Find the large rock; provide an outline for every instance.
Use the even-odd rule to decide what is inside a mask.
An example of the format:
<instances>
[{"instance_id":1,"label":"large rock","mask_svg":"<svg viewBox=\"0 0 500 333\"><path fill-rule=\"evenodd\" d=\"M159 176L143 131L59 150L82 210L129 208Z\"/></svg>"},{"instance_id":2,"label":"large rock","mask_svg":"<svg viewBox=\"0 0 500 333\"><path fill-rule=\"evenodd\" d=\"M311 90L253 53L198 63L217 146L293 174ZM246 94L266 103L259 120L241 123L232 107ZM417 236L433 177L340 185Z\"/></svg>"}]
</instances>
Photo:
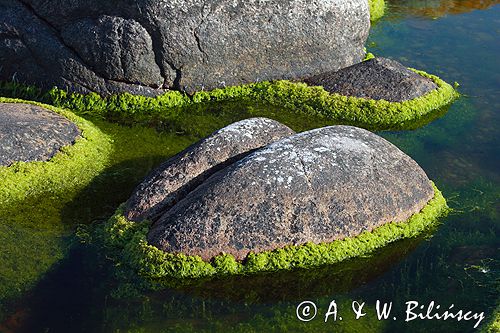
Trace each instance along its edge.
<instances>
[{"instance_id":1,"label":"large rock","mask_svg":"<svg viewBox=\"0 0 500 333\"><path fill-rule=\"evenodd\" d=\"M302 133L278 141L256 151L230 166L214 174L163 215L152 227L148 235L148 242L164 251L199 256L207 260L223 252L232 254L238 259L243 259L250 251L259 252L294 244L329 242L346 237L355 236L366 230L371 230L391 221L398 222L405 221L413 214L420 211L433 196L432 186L423 170L410 158L389 142L367 130L346 126L331 126Z\"/></svg>"},{"instance_id":2,"label":"large rock","mask_svg":"<svg viewBox=\"0 0 500 333\"><path fill-rule=\"evenodd\" d=\"M53 112L38 106L29 104L13 103L0 103L0 165L7 166L14 162L21 161L27 162L34 161L45 161L50 159L62 147L73 143L80 133L79 129L69 120Z\"/></svg>"},{"instance_id":3,"label":"large rock","mask_svg":"<svg viewBox=\"0 0 500 333\"><path fill-rule=\"evenodd\" d=\"M55 85L80 92L95 91L104 94L126 91L137 94L154 95L166 89L180 89L190 92L263 80L300 78L342 68L359 62L364 55L363 48L369 29L369 13L367 0L277 0L259 1L255 0L175 1L132 0L112 1L90 0L0 0L0 80L15 80L47 87Z\"/></svg>"},{"instance_id":4,"label":"large rock","mask_svg":"<svg viewBox=\"0 0 500 333\"><path fill-rule=\"evenodd\" d=\"M155 220L161 214L169 209L186 195L214 173L246 155L252 151L294 133L291 129L273 120L262 118L252 118L234 123L215 132L209 136L178 154L161 165L146 178L136 189L126 204L125 216L131 220L137 221L145 219Z\"/></svg>"},{"instance_id":5,"label":"large rock","mask_svg":"<svg viewBox=\"0 0 500 333\"><path fill-rule=\"evenodd\" d=\"M393 60L377 57L337 71L329 72L308 78L304 81L311 85L323 86L325 90L347 96L352 96L378 100L385 100L393 102L399 102L416 98L422 96L438 87L431 79L422 76L410 70L401 64Z\"/></svg>"}]
</instances>

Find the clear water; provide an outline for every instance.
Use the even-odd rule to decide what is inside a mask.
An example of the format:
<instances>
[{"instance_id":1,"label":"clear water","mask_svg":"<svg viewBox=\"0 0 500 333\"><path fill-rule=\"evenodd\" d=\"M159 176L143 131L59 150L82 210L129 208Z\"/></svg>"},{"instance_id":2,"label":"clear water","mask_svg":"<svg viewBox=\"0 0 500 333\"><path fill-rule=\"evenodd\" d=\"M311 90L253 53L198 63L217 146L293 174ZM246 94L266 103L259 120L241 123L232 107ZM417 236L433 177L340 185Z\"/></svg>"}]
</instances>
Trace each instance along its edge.
<instances>
[{"instance_id":1,"label":"clear water","mask_svg":"<svg viewBox=\"0 0 500 333\"><path fill-rule=\"evenodd\" d=\"M368 43L368 49L377 55L390 57L410 66L438 75L449 82L459 81L462 98L451 106L446 114L428 125L413 131L387 132L379 133L402 149L417 161L442 191L455 211L439 226L416 239L400 241L371 256L320 269L216 280L181 290L167 290L127 300L116 300L111 297L108 267L95 260L96 255L77 247L16 305L16 312L0 328L12 332L286 332L473 332L474 321L447 321L425 320L404 321L404 302L413 300L426 304L433 300L446 310L452 303L456 308L485 313L487 320L500 300L500 175L500 137L498 129L500 125L500 6L493 1L393 1L389 5L386 16L373 27ZM285 112L260 106L236 105L228 104L193 111L186 118L181 116L174 122L155 125L166 131L174 130L178 136L189 139L177 149L233 121L255 115L265 115L282 121L299 130L326 125L325 121L304 117L289 117ZM126 165L127 170L140 165L141 175L127 181L113 180L121 185L112 198L91 195L83 196L70 210L81 218L84 208L88 221L108 215L126 197L136 182L160 159L156 156L146 156ZM305 324L296 318L296 305L305 300L314 301L318 307L318 316ZM396 319L378 321L373 310L377 300L393 303ZM331 300L336 300L342 320L324 322L324 315ZM357 320L352 317L351 304L354 300L366 303L367 315ZM131 175L119 172L120 178ZM89 212L87 207L99 207ZM110 184L101 184L103 190Z\"/></svg>"}]
</instances>

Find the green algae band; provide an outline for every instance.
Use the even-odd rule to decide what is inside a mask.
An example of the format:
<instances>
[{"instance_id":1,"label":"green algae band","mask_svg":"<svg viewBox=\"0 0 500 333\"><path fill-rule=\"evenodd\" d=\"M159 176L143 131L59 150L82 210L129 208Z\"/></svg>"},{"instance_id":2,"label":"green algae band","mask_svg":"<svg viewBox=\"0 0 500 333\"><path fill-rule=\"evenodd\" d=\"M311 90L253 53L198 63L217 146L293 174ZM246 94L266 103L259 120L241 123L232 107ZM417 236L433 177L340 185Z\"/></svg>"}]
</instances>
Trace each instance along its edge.
<instances>
[{"instance_id":1,"label":"green algae band","mask_svg":"<svg viewBox=\"0 0 500 333\"><path fill-rule=\"evenodd\" d=\"M66 110L34 102L0 97L0 103L31 105L50 111L62 116L78 127L79 135L72 144L63 146L48 161L15 162L5 166L0 166L0 251L1 255L0 274L0 316L2 316L5 302L12 300L35 285L53 265L63 258L68 248L67 240L73 231L69 224L62 222L65 207L73 200L108 166L109 158L112 148L110 139L91 123ZM25 142L30 138L24 138Z\"/></svg>"},{"instance_id":2,"label":"green algae band","mask_svg":"<svg viewBox=\"0 0 500 333\"><path fill-rule=\"evenodd\" d=\"M354 238L346 238L328 243L293 245L278 249L256 253L250 253L243 261L238 261L232 256L228 254L221 254L208 261L204 261L198 256L167 253L147 243L146 237L151 223L146 221L140 223L128 221L123 215L123 207L119 208L114 216L96 230L96 237L104 247L117 266L126 267L148 281L159 281L167 283L172 279L177 280L192 279L237 274L246 274L303 268L307 268L336 263L354 257L368 254L375 250L400 239L414 237L430 226L436 223L438 218L448 211L447 202L433 183L434 195L421 211L411 216L407 221L396 223L385 224L370 232L366 231Z\"/></svg>"},{"instance_id":3,"label":"green algae band","mask_svg":"<svg viewBox=\"0 0 500 333\"><path fill-rule=\"evenodd\" d=\"M85 95L67 92L56 87L45 93L35 87L27 87L12 83L0 83L0 94L35 100L71 110L79 114L87 114L118 119L128 118L137 119L160 117L168 119L178 117L191 106L213 102L235 101L252 102L258 101L299 113L328 119L332 121L378 130L397 129L410 122L415 122L455 100L459 95L453 87L438 77L418 70L412 69L417 73L432 80L438 88L420 97L402 102L390 102L383 100L373 100L330 93L321 87L283 80L270 82L261 82L238 86L231 86L206 92L200 91L191 96L175 91L170 91L160 96L152 97L133 95L125 93L104 98L94 93Z\"/></svg>"}]
</instances>

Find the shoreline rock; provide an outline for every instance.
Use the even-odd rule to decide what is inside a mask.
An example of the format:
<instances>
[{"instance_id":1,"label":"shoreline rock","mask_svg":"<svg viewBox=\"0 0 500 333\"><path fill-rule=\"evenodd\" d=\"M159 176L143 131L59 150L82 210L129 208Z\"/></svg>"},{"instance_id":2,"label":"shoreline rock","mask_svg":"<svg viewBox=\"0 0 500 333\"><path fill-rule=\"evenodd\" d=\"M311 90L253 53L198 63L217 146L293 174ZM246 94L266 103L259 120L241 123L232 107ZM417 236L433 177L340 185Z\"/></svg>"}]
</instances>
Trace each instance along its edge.
<instances>
[{"instance_id":1,"label":"shoreline rock","mask_svg":"<svg viewBox=\"0 0 500 333\"><path fill-rule=\"evenodd\" d=\"M136 188L126 204L125 215L129 220L138 221L145 219L154 220L161 214L169 209L200 184L213 174L218 171L249 154L254 150L295 133L286 126L273 120L265 118L251 118L234 123L219 130L171 158L157 168Z\"/></svg>"}]
</instances>

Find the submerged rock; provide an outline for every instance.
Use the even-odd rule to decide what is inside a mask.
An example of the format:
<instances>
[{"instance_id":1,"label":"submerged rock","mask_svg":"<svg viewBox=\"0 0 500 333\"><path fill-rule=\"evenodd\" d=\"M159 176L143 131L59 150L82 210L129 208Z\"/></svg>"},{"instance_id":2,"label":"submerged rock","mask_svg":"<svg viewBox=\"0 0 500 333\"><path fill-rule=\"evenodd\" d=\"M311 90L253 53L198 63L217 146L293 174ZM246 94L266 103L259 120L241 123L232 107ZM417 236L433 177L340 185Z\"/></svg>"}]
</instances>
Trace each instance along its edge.
<instances>
[{"instance_id":1,"label":"submerged rock","mask_svg":"<svg viewBox=\"0 0 500 333\"><path fill-rule=\"evenodd\" d=\"M168 160L151 173L136 189L126 204L125 216L130 220L136 221L146 219L154 220L158 215L166 211L215 172L231 164L256 149L295 133L290 128L273 120L265 118L251 118L234 123L217 131Z\"/></svg>"},{"instance_id":2,"label":"submerged rock","mask_svg":"<svg viewBox=\"0 0 500 333\"><path fill-rule=\"evenodd\" d=\"M249 252L259 252L308 242L321 243L359 235L363 231L373 229L391 221L398 222L407 220L411 215L420 211L433 196L433 188L424 171L410 158L389 142L366 130L348 126L331 126L298 134L282 139L256 151L212 175L161 216L152 226L147 238L149 243L165 251L190 255L198 255L207 260L223 252L244 260Z\"/></svg>"},{"instance_id":3,"label":"submerged rock","mask_svg":"<svg viewBox=\"0 0 500 333\"><path fill-rule=\"evenodd\" d=\"M15 103L0 103L0 165L7 166L14 162L21 161L27 162L34 161L47 161L57 153L61 147L72 144L79 135L80 132L76 125L64 117L51 111L41 107L29 104Z\"/></svg>"},{"instance_id":4,"label":"submerged rock","mask_svg":"<svg viewBox=\"0 0 500 333\"><path fill-rule=\"evenodd\" d=\"M46 87L56 86L84 93L92 91L107 94L127 91L135 94L154 95L168 89L178 89L191 92L264 80L300 78L342 68L361 61L364 54L363 48L370 26L367 0L274 0L262 1L234 0L202 1L198 0L162 1L126 0L122 1L80 0L0 0L0 80L14 80Z\"/></svg>"},{"instance_id":5,"label":"submerged rock","mask_svg":"<svg viewBox=\"0 0 500 333\"><path fill-rule=\"evenodd\" d=\"M329 72L308 78L304 81L310 85L323 86L324 90L334 93L338 93L342 95L359 97L377 100L385 100L393 102L399 102L416 98L424 95L437 88L437 85L430 79L422 76L410 70L398 62L393 60L377 57L334 72Z\"/></svg>"}]
</instances>

